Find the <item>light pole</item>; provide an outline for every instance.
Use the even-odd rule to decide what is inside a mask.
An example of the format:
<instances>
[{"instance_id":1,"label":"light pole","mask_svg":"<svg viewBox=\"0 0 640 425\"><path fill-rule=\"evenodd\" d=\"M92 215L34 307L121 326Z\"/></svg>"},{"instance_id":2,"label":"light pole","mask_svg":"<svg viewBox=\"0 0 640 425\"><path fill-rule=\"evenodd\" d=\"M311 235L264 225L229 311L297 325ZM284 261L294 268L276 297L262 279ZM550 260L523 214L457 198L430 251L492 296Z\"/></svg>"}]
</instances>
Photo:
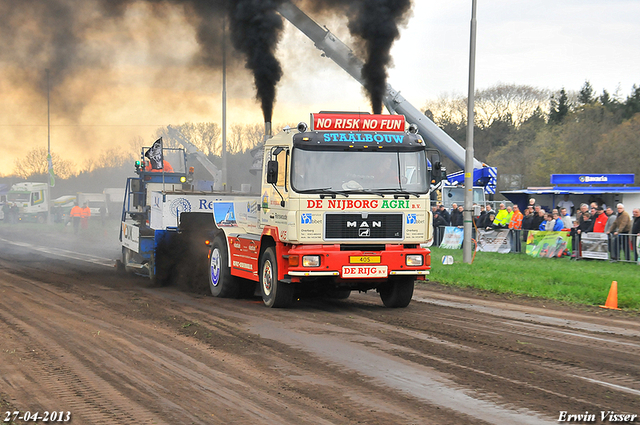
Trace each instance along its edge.
<instances>
[{"instance_id":1,"label":"light pole","mask_svg":"<svg viewBox=\"0 0 640 425\"><path fill-rule=\"evenodd\" d=\"M53 178L53 170L51 153L50 132L50 76L49 69L45 69L46 73L47 85L47 119L48 123L47 127L48 133L48 148L47 163L48 167L49 181L47 187L47 224L52 224L51 209L52 202L51 201L51 188L54 183Z\"/></svg>"},{"instance_id":2,"label":"light pole","mask_svg":"<svg viewBox=\"0 0 640 425\"><path fill-rule=\"evenodd\" d=\"M472 0L472 9L470 43L469 70L468 105L467 144L465 162L465 172L464 185L465 189L463 221L464 221L463 256L463 261L471 265L472 259L472 231L473 219L472 215L473 209L473 185L474 163L473 137L474 131L474 108L475 76L476 36L476 0Z\"/></svg>"},{"instance_id":3,"label":"light pole","mask_svg":"<svg viewBox=\"0 0 640 425\"><path fill-rule=\"evenodd\" d=\"M227 164L226 141L226 65L226 14L223 18L222 57L222 99L222 144L221 148L222 164L222 187L223 191L226 191L228 182L227 181Z\"/></svg>"}]
</instances>

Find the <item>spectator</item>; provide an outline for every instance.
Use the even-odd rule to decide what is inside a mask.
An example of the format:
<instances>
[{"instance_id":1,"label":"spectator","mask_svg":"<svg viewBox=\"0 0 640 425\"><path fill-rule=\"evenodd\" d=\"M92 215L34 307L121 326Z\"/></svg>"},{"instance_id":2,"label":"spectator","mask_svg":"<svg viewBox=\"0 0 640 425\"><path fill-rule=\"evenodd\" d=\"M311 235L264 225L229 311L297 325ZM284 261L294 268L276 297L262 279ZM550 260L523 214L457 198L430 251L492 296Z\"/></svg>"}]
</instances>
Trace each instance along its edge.
<instances>
[{"instance_id":1,"label":"spectator","mask_svg":"<svg viewBox=\"0 0 640 425\"><path fill-rule=\"evenodd\" d=\"M508 225L509 229L517 230L521 230L522 228L523 218L523 214L519 211L519 207L515 204L513 207L513 212L510 220Z\"/></svg>"},{"instance_id":2,"label":"spectator","mask_svg":"<svg viewBox=\"0 0 640 425\"><path fill-rule=\"evenodd\" d=\"M494 227L499 228L507 228L509 222L508 213L505 207L505 203L500 203L499 206L499 210L496 215L495 219L493 222Z\"/></svg>"},{"instance_id":3,"label":"spectator","mask_svg":"<svg viewBox=\"0 0 640 425\"><path fill-rule=\"evenodd\" d=\"M612 243L613 251L613 259L618 260L620 247L624 251L626 260L629 260L629 245L628 247L629 240L628 235L631 231L632 225L630 216L624 209L624 205L620 203L617 206L618 215L613 224L609 230L609 234L613 233Z\"/></svg>"},{"instance_id":4,"label":"spectator","mask_svg":"<svg viewBox=\"0 0 640 425\"><path fill-rule=\"evenodd\" d=\"M631 233L633 235L631 238L632 242L631 247L635 254L635 258L636 262L638 259L637 242L637 238L640 233L640 209L635 207L632 211L633 219L633 223Z\"/></svg>"},{"instance_id":5,"label":"spectator","mask_svg":"<svg viewBox=\"0 0 640 425\"><path fill-rule=\"evenodd\" d=\"M545 211L538 206L536 206L536 211L534 214L534 218L532 224L532 229L535 230L540 230L540 226L545 220Z\"/></svg>"},{"instance_id":6,"label":"spectator","mask_svg":"<svg viewBox=\"0 0 640 425\"><path fill-rule=\"evenodd\" d=\"M570 199L569 201L569 196L570 195L566 194L564 196L564 200L559 202L558 202L557 206L559 209L566 208L567 211L569 216L573 214L574 205L572 201ZM567 228L571 228L572 226L570 223L568 227L567 225ZM565 224L567 224L566 221Z\"/></svg>"},{"instance_id":7,"label":"spectator","mask_svg":"<svg viewBox=\"0 0 640 425\"><path fill-rule=\"evenodd\" d=\"M528 236L528 232L531 230L537 230L533 226L533 221L535 217L534 208L530 205L525 208L523 219L522 221L523 235L523 240L526 241Z\"/></svg>"},{"instance_id":8,"label":"spectator","mask_svg":"<svg viewBox=\"0 0 640 425\"><path fill-rule=\"evenodd\" d=\"M552 231L554 226L553 215L552 213L544 213L544 221L540 224L539 229L541 231Z\"/></svg>"},{"instance_id":9,"label":"spectator","mask_svg":"<svg viewBox=\"0 0 640 425\"><path fill-rule=\"evenodd\" d=\"M552 230L555 231L560 231L564 228L564 224L559 214L560 213L555 212L552 216L554 225Z\"/></svg>"},{"instance_id":10,"label":"spectator","mask_svg":"<svg viewBox=\"0 0 640 425\"><path fill-rule=\"evenodd\" d=\"M495 212L492 211L488 213L484 227L485 230L493 230L497 228L498 227L494 224L495 222L496 216Z\"/></svg>"},{"instance_id":11,"label":"spectator","mask_svg":"<svg viewBox=\"0 0 640 425\"><path fill-rule=\"evenodd\" d=\"M457 206L456 209L452 210L451 217L451 226L460 227L464 226L463 225L463 213L464 209L463 206ZM455 205L457 204L452 204Z\"/></svg>"},{"instance_id":12,"label":"spectator","mask_svg":"<svg viewBox=\"0 0 640 425\"><path fill-rule=\"evenodd\" d=\"M591 231L592 227L592 220L589 212L584 212L582 215L583 220L578 225L578 229L577 233L579 234L584 233Z\"/></svg>"},{"instance_id":13,"label":"spectator","mask_svg":"<svg viewBox=\"0 0 640 425\"><path fill-rule=\"evenodd\" d=\"M605 211L605 215L606 214L608 218L607 222L605 226L605 233L609 233L611 228L617 217L612 208L611 207L607 207Z\"/></svg>"},{"instance_id":14,"label":"spectator","mask_svg":"<svg viewBox=\"0 0 640 425\"><path fill-rule=\"evenodd\" d=\"M485 211L481 215L478 221L478 226L479 230L480 228L484 229L493 225L493 221L495 218L496 213L492 210L490 205L487 205ZM493 219L489 219L491 215L493 215Z\"/></svg>"},{"instance_id":15,"label":"spectator","mask_svg":"<svg viewBox=\"0 0 640 425\"><path fill-rule=\"evenodd\" d=\"M442 239L444 233L444 229L448 224L442 215L440 211L441 211L438 207L434 206L433 208L433 215L432 213L433 218L434 236L434 245L438 247Z\"/></svg>"},{"instance_id":16,"label":"spectator","mask_svg":"<svg viewBox=\"0 0 640 425\"><path fill-rule=\"evenodd\" d=\"M447 226L448 226L450 222L450 218L449 214L446 209L445 209L443 204L440 204L438 210L440 215L443 219L446 224L444 225Z\"/></svg>"},{"instance_id":17,"label":"spectator","mask_svg":"<svg viewBox=\"0 0 640 425\"><path fill-rule=\"evenodd\" d=\"M510 222L513 215L513 208L512 206L508 206L506 207L507 213L507 219L508 217L507 225L507 227L509 222Z\"/></svg>"},{"instance_id":18,"label":"spectator","mask_svg":"<svg viewBox=\"0 0 640 425\"><path fill-rule=\"evenodd\" d=\"M529 201L529 205L527 205L533 208L535 207L536 202L535 198L530 198Z\"/></svg>"},{"instance_id":19,"label":"spectator","mask_svg":"<svg viewBox=\"0 0 640 425\"><path fill-rule=\"evenodd\" d=\"M573 221L567 211L567 207L562 207L560 210L560 216L563 223L563 228L567 229L571 229L572 227L572 223Z\"/></svg>"},{"instance_id":20,"label":"spectator","mask_svg":"<svg viewBox=\"0 0 640 425\"><path fill-rule=\"evenodd\" d=\"M580 209L576 212L576 219L578 220L579 224L581 224L583 219L582 216L584 213L588 212L589 208L587 204L583 203L580 205Z\"/></svg>"},{"instance_id":21,"label":"spectator","mask_svg":"<svg viewBox=\"0 0 640 425\"><path fill-rule=\"evenodd\" d=\"M588 231L596 233L605 233L605 228L608 218L604 211L605 210L601 207L596 208L596 213L594 217L592 217L592 228Z\"/></svg>"}]
</instances>

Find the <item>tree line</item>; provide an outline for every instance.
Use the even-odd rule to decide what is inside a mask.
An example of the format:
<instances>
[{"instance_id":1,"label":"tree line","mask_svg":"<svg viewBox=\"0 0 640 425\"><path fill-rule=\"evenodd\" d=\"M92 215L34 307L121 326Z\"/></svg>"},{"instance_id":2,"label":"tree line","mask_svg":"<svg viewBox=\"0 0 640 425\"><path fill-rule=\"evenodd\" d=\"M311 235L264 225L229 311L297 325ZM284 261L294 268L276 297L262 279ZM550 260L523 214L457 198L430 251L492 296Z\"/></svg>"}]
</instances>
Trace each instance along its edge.
<instances>
[{"instance_id":1,"label":"tree line","mask_svg":"<svg viewBox=\"0 0 640 425\"><path fill-rule=\"evenodd\" d=\"M564 89L554 92L538 89L528 86L501 84L476 92L474 132L474 152L477 159L498 168L499 178L498 190L525 188L532 186L550 186L550 174L579 173L640 173L640 87L634 85L629 95L611 94L604 89L598 96L589 81L585 81L579 92L570 92ZM462 96L444 96L436 100L426 102L424 108L427 115L456 141L466 148L467 98ZM448 171L458 171L457 167L449 161L445 161Z\"/></svg>"},{"instance_id":2,"label":"tree line","mask_svg":"<svg viewBox=\"0 0 640 425\"><path fill-rule=\"evenodd\" d=\"M133 138L125 147L112 147L99 152L89 160L82 162L81 168L52 151L52 162L55 175L55 186L52 190L54 197L79 192L102 192L105 187L123 187L127 177L134 176L134 162L140 159L144 145L148 147L158 138L163 137L164 147L182 147L181 141L186 141L194 145L207 156L207 158L219 168L223 168L221 156L222 148L221 126L217 123L189 123L178 125L170 125L156 129L153 140L147 140L140 137ZM248 175L253 159L250 151L264 142L264 123L258 124L232 124L227 135L226 149L229 184L234 189L239 189L244 178L252 180L253 175ZM0 179L0 183L11 184L21 180L48 182L47 148L33 148L22 158L15 159L12 175ZM196 169L196 177L205 180L213 180L208 174L198 174ZM242 170L244 175L238 175L235 170ZM273 129L283 128L284 124Z\"/></svg>"},{"instance_id":3,"label":"tree line","mask_svg":"<svg viewBox=\"0 0 640 425\"><path fill-rule=\"evenodd\" d=\"M611 94L604 90L598 96L588 80L577 93L563 89L553 92L525 85L501 84L476 92L474 132L474 152L477 159L498 169L499 177L498 190L515 189L533 186L549 186L549 174L568 173L640 173L640 87L634 85L627 97L617 93ZM52 152L53 167L58 180L82 181L132 175L132 163L139 158L142 146L148 146L153 142L139 137L130 141L128 148L109 148L83 164L83 169ZM209 122L166 126L158 129L155 134L156 138L162 137L167 147L179 147L181 141L188 141L205 154L216 166L221 167L222 138L220 124ZM466 148L467 98L457 95L445 95L424 103L424 113L462 146ZM249 151L263 143L264 126L260 124L232 124L227 135L228 168L236 170L251 167L252 158ZM47 153L45 148L34 148L25 157L15 161L12 179L47 181ZM445 158L448 172L458 171L458 167ZM284 124L273 128L284 128Z\"/></svg>"}]
</instances>

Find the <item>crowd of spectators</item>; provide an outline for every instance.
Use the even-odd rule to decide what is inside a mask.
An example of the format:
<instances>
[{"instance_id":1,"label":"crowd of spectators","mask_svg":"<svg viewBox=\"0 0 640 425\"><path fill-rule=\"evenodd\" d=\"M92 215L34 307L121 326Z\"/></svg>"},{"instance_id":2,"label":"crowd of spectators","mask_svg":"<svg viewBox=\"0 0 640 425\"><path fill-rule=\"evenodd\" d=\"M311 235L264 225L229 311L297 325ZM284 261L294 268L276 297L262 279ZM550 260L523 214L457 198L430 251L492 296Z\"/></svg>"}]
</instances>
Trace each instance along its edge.
<instances>
[{"instance_id":1,"label":"crowd of spectators","mask_svg":"<svg viewBox=\"0 0 640 425\"><path fill-rule=\"evenodd\" d=\"M492 208L491 204L487 204L478 216L474 215L475 228L484 230L505 229L511 229L521 231L523 241L527 240L528 232L534 230L559 231L565 230L570 232L576 242L583 233L600 233L608 235L610 252L614 260L619 259L622 253L628 261L631 252L635 252L636 240L640 233L640 208L633 209L632 218L621 203L616 205L616 212L610 207L593 201L590 205L583 202L577 209L567 194L563 200L558 203L556 208L546 212L532 197L522 213L517 205L510 206L500 203L497 212ZM464 207L453 203L450 212L442 204L432 207L434 227L439 228L448 226L463 227L463 215ZM572 217L575 209L575 219Z\"/></svg>"}]
</instances>

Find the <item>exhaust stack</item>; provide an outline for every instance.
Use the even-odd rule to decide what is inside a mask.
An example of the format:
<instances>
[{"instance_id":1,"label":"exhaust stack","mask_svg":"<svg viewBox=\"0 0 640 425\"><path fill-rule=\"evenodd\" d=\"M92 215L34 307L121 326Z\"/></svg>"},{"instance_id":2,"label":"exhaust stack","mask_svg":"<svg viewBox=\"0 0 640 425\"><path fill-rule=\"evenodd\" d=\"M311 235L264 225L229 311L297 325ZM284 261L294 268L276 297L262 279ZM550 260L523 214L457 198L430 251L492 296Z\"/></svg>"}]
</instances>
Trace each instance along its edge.
<instances>
[{"instance_id":1,"label":"exhaust stack","mask_svg":"<svg viewBox=\"0 0 640 425\"><path fill-rule=\"evenodd\" d=\"M272 137L273 137L272 132L272 123L267 121L266 123L265 121L265 129L264 140L265 142Z\"/></svg>"}]
</instances>

